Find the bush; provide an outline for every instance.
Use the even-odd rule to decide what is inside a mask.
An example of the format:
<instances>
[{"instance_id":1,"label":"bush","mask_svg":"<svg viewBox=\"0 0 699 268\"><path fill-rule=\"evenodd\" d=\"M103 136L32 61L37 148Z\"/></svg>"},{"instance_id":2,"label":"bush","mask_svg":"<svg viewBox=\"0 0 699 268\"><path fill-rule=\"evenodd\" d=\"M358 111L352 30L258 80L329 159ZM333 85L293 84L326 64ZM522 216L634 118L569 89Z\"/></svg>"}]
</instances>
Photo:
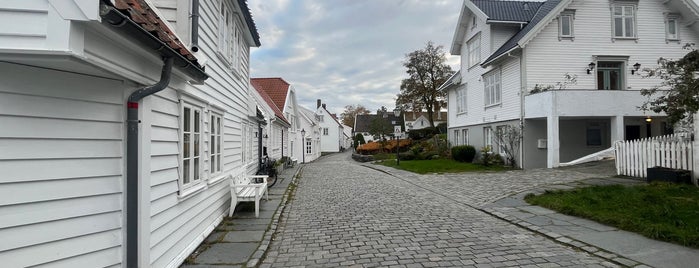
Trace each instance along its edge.
<instances>
[{"instance_id":1,"label":"bush","mask_svg":"<svg viewBox=\"0 0 699 268\"><path fill-rule=\"evenodd\" d=\"M447 132L447 123L441 123L436 126L436 127L439 132L439 133L446 134Z\"/></svg>"},{"instance_id":2,"label":"bush","mask_svg":"<svg viewBox=\"0 0 699 268\"><path fill-rule=\"evenodd\" d=\"M413 140L420 140L431 137L436 134L439 134L439 130L437 128L431 127L426 127L428 128L410 130L408 133L409 138Z\"/></svg>"},{"instance_id":3,"label":"bush","mask_svg":"<svg viewBox=\"0 0 699 268\"><path fill-rule=\"evenodd\" d=\"M403 152L399 154L400 161L401 160L415 160L417 155L410 151L407 152Z\"/></svg>"},{"instance_id":4,"label":"bush","mask_svg":"<svg viewBox=\"0 0 699 268\"><path fill-rule=\"evenodd\" d=\"M476 151L475 147L468 145L464 145L460 146L455 146L451 148L451 153L452 157L455 161L471 163L475 157L476 153Z\"/></svg>"}]
</instances>

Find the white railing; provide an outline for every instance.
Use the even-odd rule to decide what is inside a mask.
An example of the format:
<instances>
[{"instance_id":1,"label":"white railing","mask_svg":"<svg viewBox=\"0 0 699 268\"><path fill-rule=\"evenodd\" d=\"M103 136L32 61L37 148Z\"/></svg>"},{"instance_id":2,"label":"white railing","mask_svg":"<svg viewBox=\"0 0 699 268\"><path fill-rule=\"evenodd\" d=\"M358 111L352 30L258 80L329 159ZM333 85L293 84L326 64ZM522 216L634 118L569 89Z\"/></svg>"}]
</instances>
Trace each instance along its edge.
<instances>
[{"instance_id":1,"label":"white railing","mask_svg":"<svg viewBox=\"0 0 699 268\"><path fill-rule=\"evenodd\" d=\"M647 177L647 168L656 166L677 169L691 170L693 161L692 146L690 139L683 135L673 134L636 140L622 141L615 142L616 156L616 164L617 174L622 175L645 178Z\"/></svg>"}]
</instances>

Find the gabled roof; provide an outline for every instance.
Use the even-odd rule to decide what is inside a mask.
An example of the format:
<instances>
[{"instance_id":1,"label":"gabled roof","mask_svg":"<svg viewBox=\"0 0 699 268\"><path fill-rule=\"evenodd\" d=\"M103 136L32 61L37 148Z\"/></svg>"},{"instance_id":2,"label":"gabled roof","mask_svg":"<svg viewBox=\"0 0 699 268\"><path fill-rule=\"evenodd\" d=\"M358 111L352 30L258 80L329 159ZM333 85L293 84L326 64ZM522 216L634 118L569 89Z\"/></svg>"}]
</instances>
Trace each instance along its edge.
<instances>
[{"instance_id":1,"label":"gabled roof","mask_svg":"<svg viewBox=\"0 0 699 268\"><path fill-rule=\"evenodd\" d=\"M284 116L283 113L270 97L266 92L254 84L253 83L253 87L256 90L266 103L273 111L276 117L281 120L287 124L290 124Z\"/></svg>"},{"instance_id":2,"label":"gabled roof","mask_svg":"<svg viewBox=\"0 0 699 268\"><path fill-rule=\"evenodd\" d=\"M364 132L370 132L371 124L374 119L381 119L387 121L390 125L391 121L400 122L400 125L404 127L403 114L397 117L390 111L385 119L382 115L372 114L356 115L355 120L355 126L353 130L355 133Z\"/></svg>"},{"instance_id":3,"label":"gabled roof","mask_svg":"<svg viewBox=\"0 0 699 268\"><path fill-rule=\"evenodd\" d=\"M487 16L489 21L504 21L529 22L536 12L543 3L541 2L517 1L503 1L481 0L472 0L473 3Z\"/></svg>"},{"instance_id":4,"label":"gabled roof","mask_svg":"<svg viewBox=\"0 0 699 268\"><path fill-rule=\"evenodd\" d=\"M283 112L286 101L288 94L290 84L281 78L278 77L274 78L251 78L250 81L253 86L257 89L266 92L278 109Z\"/></svg>"},{"instance_id":5,"label":"gabled roof","mask_svg":"<svg viewBox=\"0 0 699 268\"><path fill-rule=\"evenodd\" d=\"M256 25L253 19L249 8L246 0L239 0L237 1L242 11L245 21L248 26L249 31L253 39L254 44L258 47L261 45L260 40L259 33L258 33Z\"/></svg>"},{"instance_id":6,"label":"gabled roof","mask_svg":"<svg viewBox=\"0 0 699 268\"><path fill-rule=\"evenodd\" d=\"M320 108L324 110L326 114L328 114L339 126L343 126L342 125L338 120L336 114L333 114L328 111L325 106L321 106Z\"/></svg>"},{"instance_id":7,"label":"gabled roof","mask_svg":"<svg viewBox=\"0 0 699 268\"><path fill-rule=\"evenodd\" d=\"M504 44L482 63L484 66L489 64L496 59L505 54L517 48L522 47L522 40L524 43L529 41L524 37L534 37L529 33L534 33L536 28L542 28L544 24L547 24L544 19L563 1L561 0L548 0L542 4L527 25L524 27ZM562 0L564 1L569 3L571 0Z\"/></svg>"}]
</instances>

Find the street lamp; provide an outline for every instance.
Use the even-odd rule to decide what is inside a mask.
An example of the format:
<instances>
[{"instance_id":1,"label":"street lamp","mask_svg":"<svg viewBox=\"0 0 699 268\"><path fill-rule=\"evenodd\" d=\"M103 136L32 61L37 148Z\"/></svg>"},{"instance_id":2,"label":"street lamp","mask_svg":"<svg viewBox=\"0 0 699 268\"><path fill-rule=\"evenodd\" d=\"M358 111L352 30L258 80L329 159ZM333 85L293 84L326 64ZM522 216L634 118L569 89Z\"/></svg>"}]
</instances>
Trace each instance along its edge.
<instances>
[{"instance_id":1,"label":"street lamp","mask_svg":"<svg viewBox=\"0 0 699 268\"><path fill-rule=\"evenodd\" d=\"M402 126L401 127L402 121L403 120L397 120L395 121L399 124L397 129L394 128L394 135L396 139L396 157L397 165L400 165L399 149L400 147L400 137ZM402 110L398 107L397 106L394 110L394 115L395 117L399 117Z\"/></svg>"},{"instance_id":2,"label":"street lamp","mask_svg":"<svg viewBox=\"0 0 699 268\"><path fill-rule=\"evenodd\" d=\"M306 145L307 147L305 137L306 132L305 129L302 128L301 132L302 136L302 147L303 145L302 154L302 162L305 163L305 156L307 148L306 149Z\"/></svg>"}]
</instances>

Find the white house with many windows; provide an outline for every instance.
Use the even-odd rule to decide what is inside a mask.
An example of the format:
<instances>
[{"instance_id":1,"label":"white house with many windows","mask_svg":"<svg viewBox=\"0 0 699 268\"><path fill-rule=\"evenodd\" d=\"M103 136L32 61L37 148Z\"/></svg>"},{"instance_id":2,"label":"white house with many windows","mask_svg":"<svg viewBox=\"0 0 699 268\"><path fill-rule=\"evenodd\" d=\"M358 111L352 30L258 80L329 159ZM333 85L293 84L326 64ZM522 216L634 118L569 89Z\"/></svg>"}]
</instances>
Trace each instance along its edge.
<instances>
[{"instance_id":1,"label":"white house with many windows","mask_svg":"<svg viewBox=\"0 0 699 268\"><path fill-rule=\"evenodd\" d=\"M307 163L313 161L321 156L321 136L322 128L320 125L319 119L315 112L304 107L299 107L299 118L298 122L301 129L300 132L304 141L302 146L298 155L301 155L300 163Z\"/></svg>"},{"instance_id":2,"label":"white house with many windows","mask_svg":"<svg viewBox=\"0 0 699 268\"><path fill-rule=\"evenodd\" d=\"M278 136L282 133L287 132L291 125L284 116L282 111L277 106L268 94L262 88L256 87L253 83L255 101L264 119L264 124L260 124L259 128L256 132L255 137L260 140L259 156L262 157L266 156L270 158L270 160L277 160L281 158L282 148L282 140L274 136Z\"/></svg>"},{"instance_id":3,"label":"white house with many windows","mask_svg":"<svg viewBox=\"0 0 699 268\"><path fill-rule=\"evenodd\" d=\"M273 103L278 109L289 124L289 128L275 130L274 128L269 138L272 144L270 155L284 157L289 157L295 161L299 161L300 157L299 153L302 145L302 139L298 123L299 113L299 107L297 103L295 88L282 78L276 77L274 78L252 78L249 82L259 91L263 91L269 96Z\"/></svg>"},{"instance_id":4,"label":"white house with many windows","mask_svg":"<svg viewBox=\"0 0 699 268\"><path fill-rule=\"evenodd\" d=\"M453 144L470 144L479 147L492 144L498 152L493 136L497 127L511 125L523 129L523 136L520 157L524 168L552 167L610 147L614 141L661 135L673 131L662 115L637 109L646 99L638 91L660 84L661 80L641 76L642 68L655 68L659 58L680 58L689 51L682 49L685 44L699 42L698 29L699 8L694 1L675 0L661 1L617 0L549 0L544 2L464 0L451 48L451 54L461 55L461 70L440 88L448 91L449 137Z\"/></svg>"},{"instance_id":5,"label":"white house with many windows","mask_svg":"<svg viewBox=\"0 0 699 268\"><path fill-rule=\"evenodd\" d=\"M165 0L62 1L24 0L2 2L0 17L12 22L0 25L0 169L0 238L0 258L3 267L178 267L223 218L229 208L230 196L228 176L254 172L257 162L254 134L258 120L250 95L249 74L249 48L261 44L245 0L194 1L190 0Z\"/></svg>"},{"instance_id":6,"label":"white house with many windows","mask_svg":"<svg viewBox=\"0 0 699 268\"><path fill-rule=\"evenodd\" d=\"M332 114L327 110L326 105L322 103L320 99L318 99L317 102L316 114L318 117L321 128L321 152L340 152L344 145L343 131L343 127L334 114Z\"/></svg>"}]
</instances>

